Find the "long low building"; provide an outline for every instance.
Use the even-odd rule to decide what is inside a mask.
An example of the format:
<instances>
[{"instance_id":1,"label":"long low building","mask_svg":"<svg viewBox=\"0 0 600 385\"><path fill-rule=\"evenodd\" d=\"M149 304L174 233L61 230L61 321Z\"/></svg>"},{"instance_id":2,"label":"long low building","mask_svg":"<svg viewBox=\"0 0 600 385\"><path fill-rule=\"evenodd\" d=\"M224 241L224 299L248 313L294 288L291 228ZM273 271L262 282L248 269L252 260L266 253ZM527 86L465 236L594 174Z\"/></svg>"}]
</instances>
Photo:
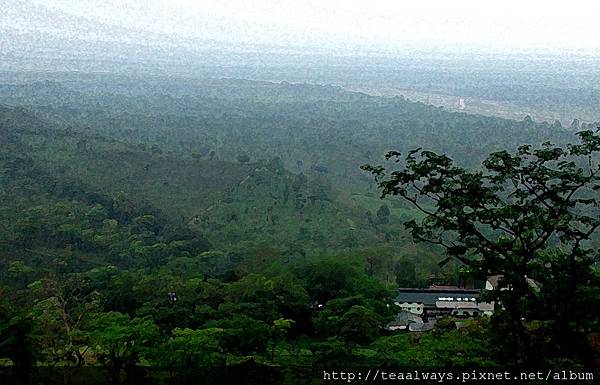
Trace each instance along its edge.
<instances>
[{"instance_id":1,"label":"long low building","mask_svg":"<svg viewBox=\"0 0 600 385\"><path fill-rule=\"evenodd\" d=\"M442 286L433 286L427 289L406 288L400 289L394 303L401 309L399 315L393 322L388 325L388 329L392 330L405 329L412 330L414 329L423 330L422 325L433 325L437 319L444 317L467 318L472 318L480 316L488 316L492 314L494 309L494 303L480 302L478 299L480 291L475 289L465 289L456 287ZM406 317L408 312L414 317ZM420 321L416 320L414 316L418 317ZM409 326L414 323L413 327Z\"/></svg>"}]
</instances>

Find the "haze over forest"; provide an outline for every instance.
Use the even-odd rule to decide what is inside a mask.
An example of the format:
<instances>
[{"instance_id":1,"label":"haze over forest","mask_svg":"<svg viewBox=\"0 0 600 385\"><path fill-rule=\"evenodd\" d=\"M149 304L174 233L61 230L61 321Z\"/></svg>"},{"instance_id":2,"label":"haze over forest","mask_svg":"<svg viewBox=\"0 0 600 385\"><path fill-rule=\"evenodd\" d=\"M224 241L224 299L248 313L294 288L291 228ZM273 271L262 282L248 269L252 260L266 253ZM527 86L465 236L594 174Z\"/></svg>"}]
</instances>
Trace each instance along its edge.
<instances>
[{"instance_id":1,"label":"haze over forest","mask_svg":"<svg viewBox=\"0 0 600 385\"><path fill-rule=\"evenodd\" d=\"M123 383L144 377L153 383L177 384L197 378L197 368L229 369L205 380L228 382L254 368L267 374L241 382L300 383L330 368L518 366L597 370L600 365L599 179L600 71L600 5L592 2L504 1L335 1L47 0L0 0L0 375L15 381L34 381L45 376L58 383Z\"/></svg>"}]
</instances>

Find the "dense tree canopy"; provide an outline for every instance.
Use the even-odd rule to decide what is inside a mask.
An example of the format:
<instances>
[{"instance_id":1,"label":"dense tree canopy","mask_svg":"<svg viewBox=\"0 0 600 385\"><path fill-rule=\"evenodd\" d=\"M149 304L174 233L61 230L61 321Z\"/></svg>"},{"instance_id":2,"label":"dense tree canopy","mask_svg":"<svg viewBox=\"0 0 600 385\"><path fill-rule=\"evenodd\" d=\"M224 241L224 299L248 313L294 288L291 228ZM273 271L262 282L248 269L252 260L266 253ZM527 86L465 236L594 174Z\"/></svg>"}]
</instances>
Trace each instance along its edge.
<instances>
[{"instance_id":1,"label":"dense tree canopy","mask_svg":"<svg viewBox=\"0 0 600 385\"><path fill-rule=\"evenodd\" d=\"M598 226L598 135L584 130L577 145L565 145L575 138L573 132L528 118L518 121L457 113L400 98L377 97L327 86L281 84L232 80L124 79L83 74L64 83L48 82L4 86L0 101L12 106L0 106L0 364L24 384L31 373L18 368L59 369L59 383L77 383L79 370L93 367L96 383L144 383L145 374L162 383L187 383L199 380L197 367L221 368L206 383L226 383L235 369L279 372L346 366L436 366L495 365L536 361L539 365L553 365L563 359L577 366L589 363L599 312L598 240L592 231ZM488 294L498 305L492 320L441 320L431 333L413 334L385 329L399 312L394 303L398 287L424 288L432 284L450 285L502 273L501 288ZM359 166L392 147L403 151L426 143L428 149L407 153L400 170L386 174L383 167L366 167L378 177L384 200ZM283 378L263 376L256 383L284 383ZM557 145L529 146L550 138ZM391 153L385 167L390 166L399 153ZM521 145L515 153L500 150Z\"/></svg>"}]
</instances>

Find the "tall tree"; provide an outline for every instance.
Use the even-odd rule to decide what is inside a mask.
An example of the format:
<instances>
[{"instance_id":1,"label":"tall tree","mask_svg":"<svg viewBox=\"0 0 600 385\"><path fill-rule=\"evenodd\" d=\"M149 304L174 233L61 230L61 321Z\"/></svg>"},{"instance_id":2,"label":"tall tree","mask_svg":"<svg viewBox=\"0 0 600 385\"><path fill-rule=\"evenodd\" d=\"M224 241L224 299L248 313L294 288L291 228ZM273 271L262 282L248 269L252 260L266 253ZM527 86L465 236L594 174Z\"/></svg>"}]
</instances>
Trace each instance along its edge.
<instances>
[{"instance_id":1,"label":"tall tree","mask_svg":"<svg viewBox=\"0 0 600 385\"><path fill-rule=\"evenodd\" d=\"M593 266L598 260L598 250L591 246L589 240L600 225L598 190L600 190L600 136L595 131L578 132L579 143L560 147L548 142L537 148L524 144L514 153L500 151L490 154L479 169L469 170L456 166L449 157L420 149L411 151L402 160L400 152L392 151L385 156L387 160L393 159L402 166L391 174L382 166L365 165L361 167L374 175L384 196L398 196L410 203L424 214L423 220L412 220L405 223L415 239L441 246L447 255L445 262L456 258L479 276L502 275L501 286L489 298L500 302L502 309L496 318L497 326L504 326L505 341L513 342L508 349L516 352L517 363L532 362L542 357L535 352L545 340L536 338L536 333L531 332L533 325L552 342L543 345L547 355L556 357L581 356L586 352L585 336L598 328L598 317L590 317L584 309L598 307L598 296L599 277Z\"/></svg>"},{"instance_id":2,"label":"tall tree","mask_svg":"<svg viewBox=\"0 0 600 385\"><path fill-rule=\"evenodd\" d=\"M88 334L89 343L93 348L98 360L107 370L110 377L111 384L119 384L122 370L126 372L129 378L131 373L135 373L135 369L144 354L148 353L149 347L155 345L159 337L159 329L149 318L133 318L117 312L90 315L88 325Z\"/></svg>"}]
</instances>

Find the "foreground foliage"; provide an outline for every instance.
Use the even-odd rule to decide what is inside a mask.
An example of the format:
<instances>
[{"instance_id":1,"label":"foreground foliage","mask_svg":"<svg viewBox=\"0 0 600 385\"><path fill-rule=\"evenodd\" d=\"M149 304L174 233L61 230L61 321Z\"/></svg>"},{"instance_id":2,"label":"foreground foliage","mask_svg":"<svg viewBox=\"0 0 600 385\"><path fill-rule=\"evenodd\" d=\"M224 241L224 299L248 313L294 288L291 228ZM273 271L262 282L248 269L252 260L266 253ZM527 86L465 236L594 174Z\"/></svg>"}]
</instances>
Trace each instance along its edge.
<instances>
[{"instance_id":1,"label":"foreground foliage","mask_svg":"<svg viewBox=\"0 0 600 385\"><path fill-rule=\"evenodd\" d=\"M457 259L475 274L482 277L501 275L500 285L487 297L504 307L495 317L496 327L505 334L506 359L513 356L517 363L538 364L550 356L558 358L573 357L591 360L593 355L587 340L589 335L599 330L598 312L600 305L598 294L600 277L594 267L600 262L598 250L590 241L600 224L600 201L597 197L600 189L600 136L591 130L578 133L581 142L563 148L547 142L541 147L521 146L515 154L504 151L492 153L483 163L481 169L472 171L455 166L450 158L427 151L418 150L410 152L403 160L403 168L388 175L383 167L363 166L378 179L383 196L396 195L406 200L426 215L422 221L412 220L406 224L415 239L443 246L449 259ZM390 152L386 157L400 159L400 153Z\"/></svg>"}]
</instances>

